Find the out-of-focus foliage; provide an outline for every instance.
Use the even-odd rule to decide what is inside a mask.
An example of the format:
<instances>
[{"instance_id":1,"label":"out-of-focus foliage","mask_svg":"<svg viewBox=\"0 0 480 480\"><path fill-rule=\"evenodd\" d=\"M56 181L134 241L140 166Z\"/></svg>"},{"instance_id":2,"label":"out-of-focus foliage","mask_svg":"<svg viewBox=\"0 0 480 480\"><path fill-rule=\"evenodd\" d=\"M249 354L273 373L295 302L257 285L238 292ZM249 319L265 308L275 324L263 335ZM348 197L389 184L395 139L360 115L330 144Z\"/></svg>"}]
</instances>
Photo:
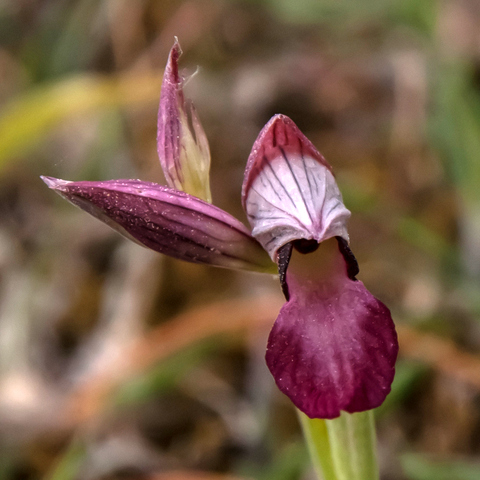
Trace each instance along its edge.
<instances>
[{"instance_id":1,"label":"out-of-focus foliage","mask_svg":"<svg viewBox=\"0 0 480 480\"><path fill-rule=\"evenodd\" d=\"M431 460L412 454L407 454L402 457L402 464L408 476L413 480L474 480L478 479L480 468L480 464L469 463L465 461L438 461Z\"/></svg>"},{"instance_id":2,"label":"out-of-focus foliage","mask_svg":"<svg viewBox=\"0 0 480 480\"><path fill-rule=\"evenodd\" d=\"M183 47L182 65L190 73L201 68L187 86L209 138L212 152L212 191L215 203L241 218L240 190L246 159L258 131L275 112L291 116L333 166L352 216L350 231L352 247L360 263L360 278L390 307L398 323L401 352L392 393L377 413L380 462L383 480L480 479L480 189L480 9L476 0L365 0L185 0L26 1L6 0L0 4L0 479L115 479L199 480L244 478L292 480L312 478L294 409L276 389L263 361L266 337L282 303L277 279L186 264L165 258L131 244L51 193L37 177L41 174L75 180L131 177L163 182L156 156L155 130L162 71L175 34Z\"/></svg>"},{"instance_id":3,"label":"out-of-focus foliage","mask_svg":"<svg viewBox=\"0 0 480 480\"><path fill-rule=\"evenodd\" d=\"M288 0L263 0L262 2L270 8L273 14L288 22L297 22L307 24L314 22L322 24L330 24L341 31L343 23L343 28L357 24L374 22L383 23L385 27L389 25L394 27L403 24L413 27L421 33L429 33L435 28L436 10L439 2L432 0L420 2L413 0L386 0L382 1L370 0L361 3L354 0L340 0L335 2L328 0L299 0L295 2Z\"/></svg>"},{"instance_id":4,"label":"out-of-focus foliage","mask_svg":"<svg viewBox=\"0 0 480 480\"><path fill-rule=\"evenodd\" d=\"M21 155L27 155L33 149L37 142L42 140L51 130L70 118L95 112L110 107L115 107L144 102L154 102L158 97L158 85L161 78L160 75L136 75L131 78L105 79L84 75L79 75L46 87L42 86L23 95L4 107L0 121L0 168L11 159Z\"/></svg>"}]
</instances>

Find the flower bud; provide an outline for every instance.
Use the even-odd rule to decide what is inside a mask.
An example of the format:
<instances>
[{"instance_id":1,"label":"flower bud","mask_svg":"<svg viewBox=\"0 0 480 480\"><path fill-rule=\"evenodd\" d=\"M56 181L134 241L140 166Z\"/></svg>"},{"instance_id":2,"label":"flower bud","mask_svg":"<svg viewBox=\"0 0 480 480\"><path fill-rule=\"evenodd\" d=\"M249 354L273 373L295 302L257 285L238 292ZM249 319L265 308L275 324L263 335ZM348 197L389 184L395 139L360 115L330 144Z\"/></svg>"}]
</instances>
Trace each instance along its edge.
<instances>
[{"instance_id":1,"label":"flower bud","mask_svg":"<svg viewBox=\"0 0 480 480\"><path fill-rule=\"evenodd\" d=\"M185 79L180 76L178 70L178 60L182 52L179 44L176 39L170 52L164 75L160 99L157 128L157 149L161 165L168 184L171 188L184 191L211 203L211 196L209 180L210 158L210 152L207 138L192 103L185 100L183 90Z\"/></svg>"}]
</instances>

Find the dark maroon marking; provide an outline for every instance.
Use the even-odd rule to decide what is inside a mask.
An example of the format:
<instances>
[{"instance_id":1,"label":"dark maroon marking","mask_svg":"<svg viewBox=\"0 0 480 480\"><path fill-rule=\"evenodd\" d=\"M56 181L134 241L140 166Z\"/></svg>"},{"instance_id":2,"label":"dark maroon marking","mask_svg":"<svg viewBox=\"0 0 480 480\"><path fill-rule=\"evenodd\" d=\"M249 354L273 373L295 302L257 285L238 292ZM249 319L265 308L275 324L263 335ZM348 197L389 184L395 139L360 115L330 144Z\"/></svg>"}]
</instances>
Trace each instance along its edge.
<instances>
[{"instance_id":1,"label":"dark maroon marking","mask_svg":"<svg viewBox=\"0 0 480 480\"><path fill-rule=\"evenodd\" d=\"M302 254L306 254L311 253L317 250L319 246L319 243L314 239L299 239L294 241L293 242L293 246L298 252Z\"/></svg>"},{"instance_id":2,"label":"dark maroon marking","mask_svg":"<svg viewBox=\"0 0 480 480\"><path fill-rule=\"evenodd\" d=\"M359 268L358 263L346 240L342 237L336 236L340 252L341 252L345 260L347 267L347 273L348 277L352 280L357 281L356 276L359 272Z\"/></svg>"},{"instance_id":3,"label":"dark maroon marking","mask_svg":"<svg viewBox=\"0 0 480 480\"><path fill-rule=\"evenodd\" d=\"M291 256L294 242L290 242L280 247L277 251L277 260L279 275L282 291L287 301L290 299L289 291L288 286L286 279L286 274Z\"/></svg>"}]
</instances>

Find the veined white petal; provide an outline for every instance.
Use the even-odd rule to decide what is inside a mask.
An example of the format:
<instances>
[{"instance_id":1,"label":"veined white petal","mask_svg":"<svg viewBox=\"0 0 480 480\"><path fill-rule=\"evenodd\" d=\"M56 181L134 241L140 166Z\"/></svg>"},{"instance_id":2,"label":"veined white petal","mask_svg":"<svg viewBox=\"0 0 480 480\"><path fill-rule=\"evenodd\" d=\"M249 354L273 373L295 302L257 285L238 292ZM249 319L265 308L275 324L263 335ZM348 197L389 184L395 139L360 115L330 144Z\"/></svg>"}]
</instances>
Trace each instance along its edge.
<instances>
[{"instance_id":1,"label":"veined white petal","mask_svg":"<svg viewBox=\"0 0 480 480\"><path fill-rule=\"evenodd\" d=\"M323 158L316 151L312 152L313 147L288 117L278 115L269 122L260 135L254 147L247 171L246 187L244 191L244 203L246 212L253 229L252 234L264 247L274 260L278 248L293 240L304 239L313 239L320 242L332 237L339 236L348 240L346 221L350 215L343 203L342 197L331 171Z\"/></svg>"}]
</instances>

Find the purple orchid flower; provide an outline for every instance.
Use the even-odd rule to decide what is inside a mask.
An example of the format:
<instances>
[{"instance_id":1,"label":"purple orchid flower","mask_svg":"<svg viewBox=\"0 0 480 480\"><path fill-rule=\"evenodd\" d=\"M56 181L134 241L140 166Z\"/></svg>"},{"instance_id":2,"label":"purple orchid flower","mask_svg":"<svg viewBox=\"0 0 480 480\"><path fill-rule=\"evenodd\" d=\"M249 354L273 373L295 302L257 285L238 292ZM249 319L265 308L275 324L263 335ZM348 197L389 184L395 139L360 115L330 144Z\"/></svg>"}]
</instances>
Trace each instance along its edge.
<instances>
[{"instance_id":1,"label":"purple orchid flower","mask_svg":"<svg viewBox=\"0 0 480 480\"><path fill-rule=\"evenodd\" d=\"M342 410L352 413L371 409L380 405L390 391L398 349L398 342L393 322L388 308L368 292L363 283L355 278L359 271L357 262L349 247L346 221L351 214L345 207L330 166L289 117L277 114L267 124L258 136L248 160L242 191L243 205L253 229L252 233L278 265L281 283L287 302L282 308L269 336L266 358L267 364L280 390L290 397L294 404L311 418L336 418Z\"/></svg>"},{"instance_id":2,"label":"purple orchid flower","mask_svg":"<svg viewBox=\"0 0 480 480\"><path fill-rule=\"evenodd\" d=\"M266 125L255 142L247 164L242 192L242 201L252 228L251 233L234 217L207 202L210 194L208 179L210 156L206 136L192 107L187 107L182 90L183 82L178 73L179 44L175 42L170 54L163 82L158 121L158 152L169 187L138 180L115 180L96 182L71 182L50 177L42 177L48 186L68 200L141 245L182 260L224 267L270 272L275 261L286 301L269 335L266 357L267 364L280 390L287 395L298 408L311 418L336 418L342 410L351 413L371 409L380 405L390 391L398 349L397 337L389 309L370 294L361 281L357 280L358 265L349 247L346 222L351 214L345 207L330 166L292 121L284 115L275 115Z\"/></svg>"}]
</instances>

